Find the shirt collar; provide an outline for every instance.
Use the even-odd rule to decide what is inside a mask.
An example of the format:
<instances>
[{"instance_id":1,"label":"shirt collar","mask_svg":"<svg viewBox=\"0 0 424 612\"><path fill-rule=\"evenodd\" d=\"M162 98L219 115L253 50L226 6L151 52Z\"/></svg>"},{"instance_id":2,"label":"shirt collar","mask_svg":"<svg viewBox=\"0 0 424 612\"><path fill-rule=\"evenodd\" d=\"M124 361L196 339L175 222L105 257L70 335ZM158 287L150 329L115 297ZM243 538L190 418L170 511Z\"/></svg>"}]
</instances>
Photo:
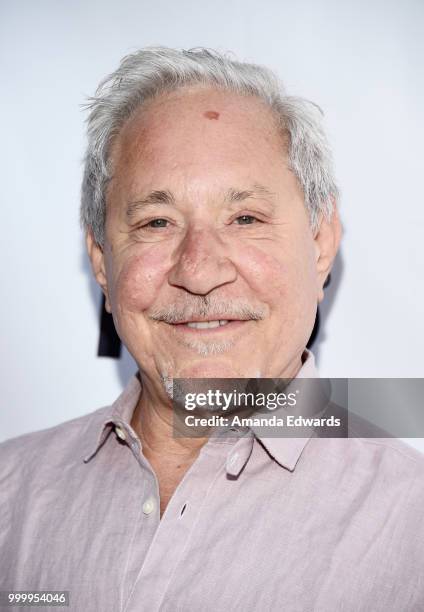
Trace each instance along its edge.
<instances>
[{"instance_id":1,"label":"shirt collar","mask_svg":"<svg viewBox=\"0 0 424 612\"><path fill-rule=\"evenodd\" d=\"M142 383L138 371L132 377L122 392L112 405L94 412L88 424L85 434L87 441L84 457L84 462L90 461L102 446L113 429L125 436L129 444L137 446L141 451L141 443L136 433L131 426L131 419L142 390ZM290 438L266 437L260 428L252 427L252 433L261 443L272 457L282 466L289 470L293 471L302 453L312 434L312 429L306 437L296 438ZM296 378L319 378L313 353L306 348L301 358L303 362ZM246 457L246 462L250 453Z\"/></svg>"},{"instance_id":2,"label":"shirt collar","mask_svg":"<svg viewBox=\"0 0 424 612\"><path fill-rule=\"evenodd\" d=\"M122 392L112 405L94 412L88 426L88 430L86 434L88 444L86 450L84 458L84 462L88 462L98 451L104 443L111 431L118 428L127 437L130 444L136 444L141 450L141 443L136 433L131 426L131 419L142 389L142 384L139 375L137 371L132 377Z\"/></svg>"},{"instance_id":3,"label":"shirt collar","mask_svg":"<svg viewBox=\"0 0 424 612\"><path fill-rule=\"evenodd\" d=\"M244 466L250 455L254 437L259 440L270 456L281 466L290 471L294 470L301 455L313 433L313 428L303 428L304 437L270 437L266 435L269 429L257 426L251 426L251 442L250 447L245 441L241 447L242 453L238 453L240 460L232 463L232 454L227 462L227 472L233 476L237 476ZM328 390L325 385L308 384L308 380L305 380L301 386L302 392L308 394L307 409L311 415L318 414L328 403ZM302 365L295 379L319 379L319 375L316 367L313 353L306 348L302 356ZM278 416L279 411L275 410L272 414ZM283 408L279 412L284 413Z\"/></svg>"}]
</instances>

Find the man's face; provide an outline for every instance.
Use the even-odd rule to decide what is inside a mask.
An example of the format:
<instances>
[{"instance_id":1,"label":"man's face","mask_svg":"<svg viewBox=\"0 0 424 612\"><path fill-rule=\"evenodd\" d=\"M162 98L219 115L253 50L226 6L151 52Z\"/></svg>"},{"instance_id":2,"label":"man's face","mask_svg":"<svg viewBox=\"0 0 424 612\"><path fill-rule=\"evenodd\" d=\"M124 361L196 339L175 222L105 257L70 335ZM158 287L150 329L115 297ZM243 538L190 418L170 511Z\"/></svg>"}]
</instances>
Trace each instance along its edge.
<instances>
[{"instance_id":1,"label":"man's face","mask_svg":"<svg viewBox=\"0 0 424 612\"><path fill-rule=\"evenodd\" d=\"M286 147L271 112L256 98L207 89L191 88L164 95L136 113L124 126L112 148L113 177L107 191L106 237L103 254L94 247L103 272L99 277L119 335L146 377L154 383L171 377L283 377L295 375L301 363L301 356L314 324L317 303L325 276L318 271L319 249L312 233L301 190L293 173L288 169Z\"/></svg>"}]
</instances>

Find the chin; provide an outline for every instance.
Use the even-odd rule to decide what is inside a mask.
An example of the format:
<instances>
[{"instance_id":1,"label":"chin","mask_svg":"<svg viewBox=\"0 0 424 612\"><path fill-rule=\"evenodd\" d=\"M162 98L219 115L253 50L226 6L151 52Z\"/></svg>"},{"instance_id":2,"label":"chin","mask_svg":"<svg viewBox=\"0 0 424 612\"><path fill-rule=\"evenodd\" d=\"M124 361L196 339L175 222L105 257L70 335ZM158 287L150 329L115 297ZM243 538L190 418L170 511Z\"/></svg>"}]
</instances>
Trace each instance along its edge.
<instances>
[{"instance_id":1,"label":"chin","mask_svg":"<svg viewBox=\"0 0 424 612\"><path fill-rule=\"evenodd\" d=\"M232 368L229 368L228 363L216 362L210 360L203 362L205 363L200 362L179 368L174 378L235 378L240 377L240 373Z\"/></svg>"},{"instance_id":2,"label":"chin","mask_svg":"<svg viewBox=\"0 0 424 612\"><path fill-rule=\"evenodd\" d=\"M235 366L234 361L224 359L216 358L214 359L206 359L187 364L177 370L173 378L237 378L254 377L258 376L259 370L251 367L247 368L241 363Z\"/></svg>"}]
</instances>

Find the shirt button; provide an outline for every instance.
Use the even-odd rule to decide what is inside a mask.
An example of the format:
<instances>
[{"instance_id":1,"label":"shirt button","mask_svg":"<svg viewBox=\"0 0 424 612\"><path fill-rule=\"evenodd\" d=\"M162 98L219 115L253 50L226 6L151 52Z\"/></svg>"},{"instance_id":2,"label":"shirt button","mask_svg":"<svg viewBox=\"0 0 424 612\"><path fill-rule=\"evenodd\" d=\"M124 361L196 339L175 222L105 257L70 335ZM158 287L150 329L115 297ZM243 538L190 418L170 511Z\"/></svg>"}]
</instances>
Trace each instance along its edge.
<instances>
[{"instance_id":1,"label":"shirt button","mask_svg":"<svg viewBox=\"0 0 424 612\"><path fill-rule=\"evenodd\" d=\"M144 503L142 507L144 514L148 515L152 513L155 508L155 503L154 499L150 498L149 497Z\"/></svg>"},{"instance_id":2,"label":"shirt button","mask_svg":"<svg viewBox=\"0 0 424 612\"><path fill-rule=\"evenodd\" d=\"M115 431L118 437L122 440L126 440L126 434L123 430L123 429L118 426L116 426L115 429Z\"/></svg>"}]
</instances>

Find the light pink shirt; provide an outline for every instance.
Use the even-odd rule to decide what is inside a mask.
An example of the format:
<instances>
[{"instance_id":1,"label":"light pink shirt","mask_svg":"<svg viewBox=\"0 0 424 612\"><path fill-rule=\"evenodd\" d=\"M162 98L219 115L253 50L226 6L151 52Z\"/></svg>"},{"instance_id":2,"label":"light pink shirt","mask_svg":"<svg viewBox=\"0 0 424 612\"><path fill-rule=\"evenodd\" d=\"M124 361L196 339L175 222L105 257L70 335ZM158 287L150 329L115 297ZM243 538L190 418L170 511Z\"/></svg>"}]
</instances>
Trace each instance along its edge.
<instances>
[{"instance_id":1,"label":"light pink shirt","mask_svg":"<svg viewBox=\"0 0 424 612\"><path fill-rule=\"evenodd\" d=\"M46 430L0 443L0 590L70 590L70 610L81 612L205 612L252 611L319 612L424 612L424 459L420 453L394 439L275 438L260 439L252 432L242 438L210 438L180 483L160 520L157 478L142 453L140 442L129 423L142 388L136 375L113 405ZM316 376L311 352L298 377Z\"/></svg>"}]
</instances>

